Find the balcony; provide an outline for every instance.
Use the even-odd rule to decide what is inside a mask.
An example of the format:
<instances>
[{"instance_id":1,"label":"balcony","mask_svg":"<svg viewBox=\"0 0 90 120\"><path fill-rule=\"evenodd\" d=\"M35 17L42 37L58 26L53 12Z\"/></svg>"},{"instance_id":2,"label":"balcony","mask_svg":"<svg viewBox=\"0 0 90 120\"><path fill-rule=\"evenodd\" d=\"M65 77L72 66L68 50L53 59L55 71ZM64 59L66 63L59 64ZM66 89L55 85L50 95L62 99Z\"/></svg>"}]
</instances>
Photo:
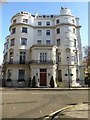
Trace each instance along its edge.
<instances>
[{"instance_id":1,"label":"balcony","mask_svg":"<svg viewBox=\"0 0 90 120\"><path fill-rule=\"evenodd\" d=\"M29 64L29 61L8 61L3 63L5 64L3 65L12 64Z\"/></svg>"},{"instance_id":2,"label":"balcony","mask_svg":"<svg viewBox=\"0 0 90 120\"><path fill-rule=\"evenodd\" d=\"M30 64L56 64L56 62L52 60L42 60L44 61L38 60L32 60L31 59Z\"/></svg>"},{"instance_id":3,"label":"balcony","mask_svg":"<svg viewBox=\"0 0 90 120\"><path fill-rule=\"evenodd\" d=\"M4 65L8 65L12 64L10 65L15 64L24 64L22 65L31 64L56 64L56 61L50 60L46 60L42 61L38 60L32 60L30 61L10 61L4 62Z\"/></svg>"}]
</instances>

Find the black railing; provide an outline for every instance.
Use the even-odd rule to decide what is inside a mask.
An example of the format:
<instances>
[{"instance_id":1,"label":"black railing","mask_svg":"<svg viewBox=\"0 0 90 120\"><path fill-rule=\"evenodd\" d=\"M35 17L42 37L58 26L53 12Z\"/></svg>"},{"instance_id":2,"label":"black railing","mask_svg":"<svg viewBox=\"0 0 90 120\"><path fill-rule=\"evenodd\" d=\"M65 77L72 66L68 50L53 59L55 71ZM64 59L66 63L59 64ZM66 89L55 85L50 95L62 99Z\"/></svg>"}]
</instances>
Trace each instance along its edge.
<instances>
[{"instance_id":1,"label":"black railing","mask_svg":"<svg viewBox=\"0 0 90 120\"><path fill-rule=\"evenodd\" d=\"M6 61L8 62L4 62L4 64L29 64L29 61Z\"/></svg>"},{"instance_id":2,"label":"black railing","mask_svg":"<svg viewBox=\"0 0 90 120\"><path fill-rule=\"evenodd\" d=\"M31 60L30 63L33 64L54 64L56 63L52 60L42 60L44 61L40 60Z\"/></svg>"},{"instance_id":3,"label":"black railing","mask_svg":"<svg viewBox=\"0 0 90 120\"><path fill-rule=\"evenodd\" d=\"M4 62L4 65L9 64L56 64L56 62L52 60L42 60L44 61L38 60L32 60L30 61L10 61Z\"/></svg>"}]
</instances>

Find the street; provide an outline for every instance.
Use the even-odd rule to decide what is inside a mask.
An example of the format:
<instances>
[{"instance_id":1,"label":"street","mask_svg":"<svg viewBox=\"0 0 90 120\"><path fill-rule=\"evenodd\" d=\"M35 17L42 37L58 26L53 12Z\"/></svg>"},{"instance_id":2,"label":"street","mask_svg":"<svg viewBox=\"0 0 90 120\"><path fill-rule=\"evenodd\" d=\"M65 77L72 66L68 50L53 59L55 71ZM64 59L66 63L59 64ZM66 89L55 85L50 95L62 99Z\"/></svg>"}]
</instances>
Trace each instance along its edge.
<instances>
[{"instance_id":1,"label":"street","mask_svg":"<svg viewBox=\"0 0 90 120\"><path fill-rule=\"evenodd\" d=\"M57 110L67 106L70 105L74 105L78 103L87 102L88 100L88 90L80 90L64 91L52 91L44 90L46 91L36 90L14 90L13 88L11 89L8 88L8 89L2 91L2 118L37 118L45 116L50 114Z\"/></svg>"}]
</instances>

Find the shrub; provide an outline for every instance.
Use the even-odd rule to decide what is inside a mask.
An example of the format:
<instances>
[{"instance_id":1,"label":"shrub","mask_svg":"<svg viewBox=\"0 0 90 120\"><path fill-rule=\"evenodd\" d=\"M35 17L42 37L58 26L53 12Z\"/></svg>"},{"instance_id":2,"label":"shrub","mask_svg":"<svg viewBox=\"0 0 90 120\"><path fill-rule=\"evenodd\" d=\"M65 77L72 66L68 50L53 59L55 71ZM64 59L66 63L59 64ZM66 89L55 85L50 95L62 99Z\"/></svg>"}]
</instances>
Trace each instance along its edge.
<instances>
[{"instance_id":1,"label":"shrub","mask_svg":"<svg viewBox=\"0 0 90 120\"><path fill-rule=\"evenodd\" d=\"M54 88L54 82L53 75L50 80L50 84L51 88Z\"/></svg>"},{"instance_id":2,"label":"shrub","mask_svg":"<svg viewBox=\"0 0 90 120\"><path fill-rule=\"evenodd\" d=\"M29 78L29 85L27 86L31 87L31 78Z\"/></svg>"},{"instance_id":3,"label":"shrub","mask_svg":"<svg viewBox=\"0 0 90 120\"><path fill-rule=\"evenodd\" d=\"M12 82L12 80L11 79L7 79L7 82Z\"/></svg>"},{"instance_id":4,"label":"shrub","mask_svg":"<svg viewBox=\"0 0 90 120\"><path fill-rule=\"evenodd\" d=\"M36 86L36 80L35 76L33 76L32 83L32 88L35 88Z\"/></svg>"}]
</instances>

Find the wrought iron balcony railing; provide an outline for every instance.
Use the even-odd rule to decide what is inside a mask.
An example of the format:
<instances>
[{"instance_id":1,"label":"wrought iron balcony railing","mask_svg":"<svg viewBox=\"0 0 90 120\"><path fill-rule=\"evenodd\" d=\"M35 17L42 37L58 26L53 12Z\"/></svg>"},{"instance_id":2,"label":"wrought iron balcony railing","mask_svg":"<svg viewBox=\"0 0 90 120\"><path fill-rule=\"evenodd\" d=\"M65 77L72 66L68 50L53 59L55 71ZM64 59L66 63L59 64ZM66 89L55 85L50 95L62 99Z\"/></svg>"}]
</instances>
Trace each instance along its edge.
<instances>
[{"instance_id":1,"label":"wrought iron balcony railing","mask_svg":"<svg viewBox=\"0 0 90 120\"><path fill-rule=\"evenodd\" d=\"M33 64L55 64L55 61L51 60L31 60L30 63Z\"/></svg>"},{"instance_id":2,"label":"wrought iron balcony railing","mask_svg":"<svg viewBox=\"0 0 90 120\"><path fill-rule=\"evenodd\" d=\"M29 61L6 61L8 62L4 62L4 64L29 64Z\"/></svg>"},{"instance_id":3,"label":"wrought iron balcony railing","mask_svg":"<svg viewBox=\"0 0 90 120\"><path fill-rule=\"evenodd\" d=\"M9 64L56 64L56 62L52 60L42 60L44 61L38 60L31 60L29 61L10 61L4 62L4 65Z\"/></svg>"}]
</instances>

